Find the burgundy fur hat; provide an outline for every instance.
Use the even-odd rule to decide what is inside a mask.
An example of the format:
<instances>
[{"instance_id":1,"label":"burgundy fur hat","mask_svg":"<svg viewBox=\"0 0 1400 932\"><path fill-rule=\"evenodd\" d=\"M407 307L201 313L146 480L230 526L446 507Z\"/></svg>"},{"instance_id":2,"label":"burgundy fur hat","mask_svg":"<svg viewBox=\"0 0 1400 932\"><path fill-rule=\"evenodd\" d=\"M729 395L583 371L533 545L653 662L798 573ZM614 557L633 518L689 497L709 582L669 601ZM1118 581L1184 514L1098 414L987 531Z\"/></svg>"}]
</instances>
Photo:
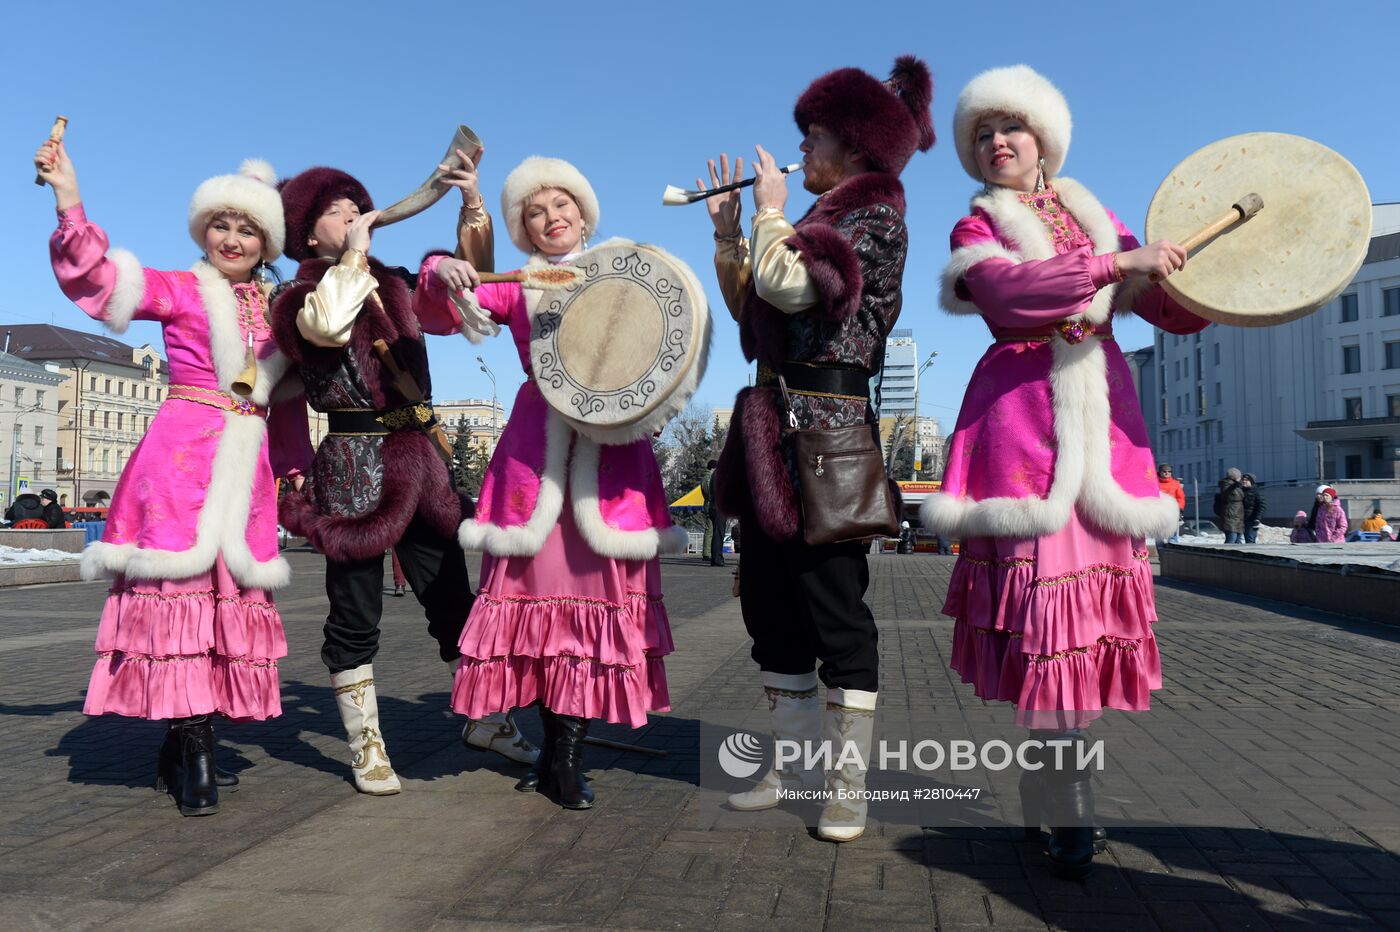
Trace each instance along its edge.
<instances>
[{"instance_id":1,"label":"burgundy fur hat","mask_svg":"<svg viewBox=\"0 0 1400 932\"><path fill-rule=\"evenodd\" d=\"M811 123L819 123L866 156L876 170L899 175L916 150L927 151L936 142L930 109L933 95L932 79L927 65L917 57L906 55L898 58L888 81L883 82L859 68L840 68L816 79L800 97L794 109L794 119L805 135Z\"/></svg>"},{"instance_id":2,"label":"burgundy fur hat","mask_svg":"<svg viewBox=\"0 0 1400 932\"><path fill-rule=\"evenodd\" d=\"M356 204L362 213L373 210L373 203L366 189L357 179L345 172L330 167L313 167L281 182L278 187L281 195L286 225L286 254L299 262L312 258L315 252L307 244L316 222L333 201L346 197Z\"/></svg>"}]
</instances>

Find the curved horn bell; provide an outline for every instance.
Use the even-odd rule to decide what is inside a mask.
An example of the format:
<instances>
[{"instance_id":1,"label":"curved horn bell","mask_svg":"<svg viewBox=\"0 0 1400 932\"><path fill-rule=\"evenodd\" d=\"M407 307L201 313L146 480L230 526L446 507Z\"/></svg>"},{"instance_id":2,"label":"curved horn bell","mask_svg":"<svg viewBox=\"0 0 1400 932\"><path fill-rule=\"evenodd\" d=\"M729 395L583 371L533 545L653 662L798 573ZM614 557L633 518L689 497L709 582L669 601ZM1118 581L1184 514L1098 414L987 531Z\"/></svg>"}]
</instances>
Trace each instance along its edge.
<instances>
[{"instance_id":1,"label":"curved horn bell","mask_svg":"<svg viewBox=\"0 0 1400 932\"><path fill-rule=\"evenodd\" d=\"M440 168L435 168L426 181L413 192L382 211L373 226L377 228L401 221L422 212L442 198L450 188L437 182L448 173ZM479 159L483 144L473 131L465 125L459 125L441 163L447 165L450 170L462 167L462 159L455 154L457 149L464 151L475 161Z\"/></svg>"}]
</instances>

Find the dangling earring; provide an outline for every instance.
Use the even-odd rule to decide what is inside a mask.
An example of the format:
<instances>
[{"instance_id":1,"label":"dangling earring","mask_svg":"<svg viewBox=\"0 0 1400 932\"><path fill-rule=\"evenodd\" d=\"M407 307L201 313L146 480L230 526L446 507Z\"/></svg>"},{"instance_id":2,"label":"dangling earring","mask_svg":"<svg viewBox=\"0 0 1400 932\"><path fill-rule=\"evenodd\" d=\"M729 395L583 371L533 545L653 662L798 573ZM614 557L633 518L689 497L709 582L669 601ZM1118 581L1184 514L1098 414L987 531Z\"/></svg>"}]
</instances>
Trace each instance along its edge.
<instances>
[{"instance_id":1,"label":"dangling earring","mask_svg":"<svg viewBox=\"0 0 1400 932\"><path fill-rule=\"evenodd\" d=\"M1038 194L1043 192L1045 187L1045 173L1044 171L1045 161L1043 156L1038 159L1038 177L1034 192Z\"/></svg>"},{"instance_id":2,"label":"dangling earring","mask_svg":"<svg viewBox=\"0 0 1400 932\"><path fill-rule=\"evenodd\" d=\"M587 251L588 247L588 235L586 225L582 224L580 226L582 251Z\"/></svg>"}]
</instances>

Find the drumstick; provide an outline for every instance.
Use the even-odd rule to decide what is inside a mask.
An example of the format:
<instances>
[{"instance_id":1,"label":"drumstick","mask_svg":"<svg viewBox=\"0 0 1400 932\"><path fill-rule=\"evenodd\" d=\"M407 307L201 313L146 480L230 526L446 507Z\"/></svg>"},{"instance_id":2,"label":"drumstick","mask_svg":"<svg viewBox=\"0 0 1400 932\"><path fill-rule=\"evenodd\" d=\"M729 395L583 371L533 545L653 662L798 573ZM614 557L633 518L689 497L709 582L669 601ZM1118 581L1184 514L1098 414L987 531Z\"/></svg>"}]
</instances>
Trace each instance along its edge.
<instances>
[{"instance_id":1,"label":"drumstick","mask_svg":"<svg viewBox=\"0 0 1400 932\"><path fill-rule=\"evenodd\" d=\"M557 265L532 267L509 273L479 273L479 278L482 283L519 283L534 290L559 290L583 281L584 273L577 266Z\"/></svg>"},{"instance_id":2,"label":"drumstick","mask_svg":"<svg viewBox=\"0 0 1400 932\"><path fill-rule=\"evenodd\" d=\"M1239 200L1229 210L1181 241L1179 245L1189 253L1208 241L1239 223L1252 217L1264 207L1262 197L1256 193L1250 193ZM1149 277L1152 282L1160 282L1163 277L1154 273Z\"/></svg>"},{"instance_id":3,"label":"drumstick","mask_svg":"<svg viewBox=\"0 0 1400 932\"><path fill-rule=\"evenodd\" d=\"M668 185L663 194L663 206L674 206L692 203L714 196L753 185L756 179L752 177L747 179L705 190L688 190ZM779 169L781 173L786 174L801 170L801 163L793 163Z\"/></svg>"},{"instance_id":4,"label":"drumstick","mask_svg":"<svg viewBox=\"0 0 1400 932\"><path fill-rule=\"evenodd\" d=\"M62 141L68 120L67 116L58 115L51 129L49 140L54 143L58 143ZM35 180L36 185L42 186L45 182L41 174L36 173ZM39 162L36 159L36 167L42 168Z\"/></svg>"}]
</instances>

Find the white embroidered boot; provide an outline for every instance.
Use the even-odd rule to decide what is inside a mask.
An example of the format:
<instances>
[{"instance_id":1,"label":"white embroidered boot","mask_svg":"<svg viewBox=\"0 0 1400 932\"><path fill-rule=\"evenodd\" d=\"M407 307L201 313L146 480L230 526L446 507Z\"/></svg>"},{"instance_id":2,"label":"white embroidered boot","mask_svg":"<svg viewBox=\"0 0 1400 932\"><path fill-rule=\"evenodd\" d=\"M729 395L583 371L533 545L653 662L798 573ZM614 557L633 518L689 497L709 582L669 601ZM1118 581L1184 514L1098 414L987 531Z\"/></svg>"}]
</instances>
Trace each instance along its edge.
<instances>
[{"instance_id":1,"label":"white embroidered boot","mask_svg":"<svg viewBox=\"0 0 1400 932\"><path fill-rule=\"evenodd\" d=\"M462 733L463 744L468 747L495 752L514 762L533 765L537 762L540 753L518 729L510 712L496 712L468 721Z\"/></svg>"},{"instance_id":2,"label":"white embroidered boot","mask_svg":"<svg viewBox=\"0 0 1400 932\"><path fill-rule=\"evenodd\" d=\"M809 744L814 745L820 736L822 707L818 697L818 681L816 671L807 674L791 675L763 672L761 676L770 711L770 728L775 741L793 741L799 743L805 758ZM774 767L750 790L730 795L727 800L730 807L740 811L755 811L777 807L780 802L780 790L811 790L820 787L820 773L804 768L801 759L778 766L775 759Z\"/></svg>"},{"instance_id":3,"label":"white embroidered boot","mask_svg":"<svg viewBox=\"0 0 1400 932\"><path fill-rule=\"evenodd\" d=\"M379 718L372 664L366 664L353 669L332 674L331 680L338 709L347 733L352 757L352 773L356 787L360 792L370 795L392 795L401 792L401 784L390 763L379 728Z\"/></svg>"},{"instance_id":4,"label":"white embroidered boot","mask_svg":"<svg viewBox=\"0 0 1400 932\"><path fill-rule=\"evenodd\" d=\"M872 751L873 731L877 692L832 688L828 690L823 736L831 748L832 768L826 773L826 788L830 796L818 821L817 834L820 839L837 842L853 841L864 833L869 802L862 798L842 798L842 794L863 794Z\"/></svg>"}]
</instances>

